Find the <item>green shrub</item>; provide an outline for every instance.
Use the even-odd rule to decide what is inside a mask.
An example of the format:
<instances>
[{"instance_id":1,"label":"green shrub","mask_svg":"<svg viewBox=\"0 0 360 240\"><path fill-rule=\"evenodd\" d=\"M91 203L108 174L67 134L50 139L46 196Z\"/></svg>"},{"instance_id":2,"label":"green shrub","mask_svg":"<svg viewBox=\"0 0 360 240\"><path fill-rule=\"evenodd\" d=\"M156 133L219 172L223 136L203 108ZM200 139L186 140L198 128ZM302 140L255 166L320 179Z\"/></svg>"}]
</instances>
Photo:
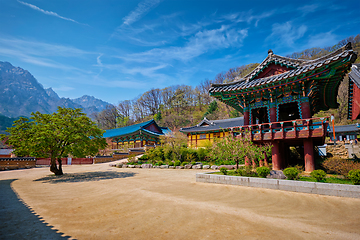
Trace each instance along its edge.
<instances>
[{"instance_id":1,"label":"green shrub","mask_svg":"<svg viewBox=\"0 0 360 240\"><path fill-rule=\"evenodd\" d=\"M145 160L145 161L149 159L148 155L144 154L142 156L137 159L141 160Z\"/></svg>"},{"instance_id":2,"label":"green shrub","mask_svg":"<svg viewBox=\"0 0 360 240\"><path fill-rule=\"evenodd\" d=\"M174 163L174 166L180 166L181 164L182 163L178 160L177 159Z\"/></svg>"},{"instance_id":3,"label":"green shrub","mask_svg":"<svg viewBox=\"0 0 360 240\"><path fill-rule=\"evenodd\" d=\"M209 156L209 151L207 149L203 148L198 148L197 151L198 160L201 161L206 161L207 159L208 154Z\"/></svg>"},{"instance_id":4,"label":"green shrub","mask_svg":"<svg viewBox=\"0 0 360 240\"><path fill-rule=\"evenodd\" d=\"M161 161L161 160L157 162L157 165L160 166L164 164L163 161Z\"/></svg>"},{"instance_id":5,"label":"green shrub","mask_svg":"<svg viewBox=\"0 0 360 240\"><path fill-rule=\"evenodd\" d=\"M252 177L256 177L257 175L257 173L253 171L252 167L250 166L241 166L243 167L239 167L236 171L237 174L241 176Z\"/></svg>"},{"instance_id":6,"label":"green shrub","mask_svg":"<svg viewBox=\"0 0 360 240\"><path fill-rule=\"evenodd\" d=\"M173 156L172 157L173 153L172 149L171 149L167 147L167 148L164 149L164 158L167 160L172 160Z\"/></svg>"},{"instance_id":7,"label":"green shrub","mask_svg":"<svg viewBox=\"0 0 360 240\"><path fill-rule=\"evenodd\" d=\"M348 178L352 181L354 185L360 185L360 169L357 169L349 171L348 176Z\"/></svg>"},{"instance_id":8,"label":"green shrub","mask_svg":"<svg viewBox=\"0 0 360 240\"><path fill-rule=\"evenodd\" d=\"M135 164L137 162L136 155L134 154L130 154L132 155L129 155L128 159L128 163L131 164Z\"/></svg>"},{"instance_id":9,"label":"green shrub","mask_svg":"<svg viewBox=\"0 0 360 240\"><path fill-rule=\"evenodd\" d=\"M174 166L174 161L173 163L172 161L167 164L170 166Z\"/></svg>"},{"instance_id":10,"label":"green shrub","mask_svg":"<svg viewBox=\"0 0 360 240\"><path fill-rule=\"evenodd\" d=\"M259 176L263 178L267 178L265 177L270 174L270 169L268 167L262 166L264 167L260 167L256 168L256 171Z\"/></svg>"},{"instance_id":11,"label":"green shrub","mask_svg":"<svg viewBox=\"0 0 360 240\"><path fill-rule=\"evenodd\" d=\"M311 172L310 175L315 178L317 182L319 182L323 181L326 175L325 171L321 170L315 170Z\"/></svg>"},{"instance_id":12,"label":"green shrub","mask_svg":"<svg viewBox=\"0 0 360 240\"><path fill-rule=\"evenodd\" d=\"M189 164L189 163L185 161L181 163L181 166L185 166L185 165Z\"/></svg>"},{"instance_id":13,"label":"green shrub","mask_svg":"<svg viewBox=\"0 0 360 240\"><path fill-rule=\"evenodd\" d=\"M223 175L227 175L227 173L228 169L226 167L222 167L221 166L220 171Z\"/></svg>"},{"instance_id":14,"label":"green shrub","mask_svg":"<svg viewBox=\"0 0 360 240\"><path fill-rule=\"evenodd\" d=\"M299 175L299 172L297 168L293 167L290 167L283 170L284 175L288 178L286 179L292 180L297 179Z\"/></svg>"}]
</instances>

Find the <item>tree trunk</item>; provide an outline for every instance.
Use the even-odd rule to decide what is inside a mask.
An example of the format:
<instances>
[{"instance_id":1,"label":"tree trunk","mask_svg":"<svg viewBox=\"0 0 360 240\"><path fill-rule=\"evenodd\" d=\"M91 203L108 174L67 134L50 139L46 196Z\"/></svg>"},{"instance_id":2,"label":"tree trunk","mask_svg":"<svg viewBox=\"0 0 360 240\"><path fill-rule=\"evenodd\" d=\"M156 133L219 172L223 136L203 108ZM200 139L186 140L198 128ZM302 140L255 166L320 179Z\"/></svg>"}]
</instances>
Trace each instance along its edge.
<instances>
[{"instance_id":1,"label":"tree trunk","mask_svg":"<svg viewBox=\"0 0 360 240\"><path fill-rule=\"evenodd\" d=\"M54 173L56 175L63 175L62 166L61 158L58 158L57 160L59 164L59 168L57 167L56 160L55 158L51 158L50 167L50 171Z\"/></svg>"}]
</instances>

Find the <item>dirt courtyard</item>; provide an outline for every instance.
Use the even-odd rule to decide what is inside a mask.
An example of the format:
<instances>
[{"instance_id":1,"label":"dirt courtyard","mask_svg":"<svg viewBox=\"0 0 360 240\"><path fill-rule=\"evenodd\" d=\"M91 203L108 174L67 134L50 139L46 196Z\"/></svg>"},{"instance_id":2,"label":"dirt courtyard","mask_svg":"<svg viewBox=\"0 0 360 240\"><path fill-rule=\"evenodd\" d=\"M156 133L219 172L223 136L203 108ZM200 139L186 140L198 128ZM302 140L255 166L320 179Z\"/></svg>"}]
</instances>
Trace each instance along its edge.
<instances>
[{"instance_id":1,"label":"dirt courtyard","mask_svg":"<svg viewBox=\"0 0 360 240\"><path fill-rule=\"evenodd\" d=\"M0 172L0 221L2 225L0 229L0 239L338 239L360 239L360 199L343 198L247 187L201 183L195 183L195 174L205 170L145 169L122 169L111 167L107 163L94 165L68 166L63 167L65 175L59 178L52 177L49 168L40 168L6 171Z\"/></svg>"}]
</instances>

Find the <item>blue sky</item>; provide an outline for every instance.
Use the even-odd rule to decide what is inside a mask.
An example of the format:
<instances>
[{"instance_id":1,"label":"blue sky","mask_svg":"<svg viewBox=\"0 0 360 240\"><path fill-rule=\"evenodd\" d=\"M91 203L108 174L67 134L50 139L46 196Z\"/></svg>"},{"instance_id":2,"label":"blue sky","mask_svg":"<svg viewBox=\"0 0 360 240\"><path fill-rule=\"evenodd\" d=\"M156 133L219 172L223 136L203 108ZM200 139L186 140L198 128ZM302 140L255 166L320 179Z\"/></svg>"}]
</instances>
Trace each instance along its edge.
<instances>
[{"instance_id":1,"label":"blue sky","mask_svg":"<svg viewBox=\"0 0 360 240\"><path fill-rule=\"evenodd\" d=\"M51 87L62 97L76 98L85 95L91 95L114 104L122 100L133 99L151 88L162 88L173 85L182 84L197 86L203 79L213 79L217 74L230 68L256 62L261 62L267 55L268 48L278 55L285 55L308 48L330 46L347 37L360 33L360 1L262 1L162 0L146 0L142 1L128 0L101 1L69 0L0 0L0 61L7 61L32 73L37 80L46 88Z\"/></svg>"}]
</instances>

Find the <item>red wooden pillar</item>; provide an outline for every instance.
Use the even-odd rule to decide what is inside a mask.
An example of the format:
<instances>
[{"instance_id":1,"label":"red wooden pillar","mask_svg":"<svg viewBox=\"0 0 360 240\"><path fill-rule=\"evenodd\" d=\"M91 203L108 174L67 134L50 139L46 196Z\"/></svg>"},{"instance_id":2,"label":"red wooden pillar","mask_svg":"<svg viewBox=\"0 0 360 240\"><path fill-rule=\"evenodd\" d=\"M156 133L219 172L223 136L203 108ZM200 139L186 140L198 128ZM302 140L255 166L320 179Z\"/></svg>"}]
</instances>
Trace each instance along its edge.
<instances>
[{"instance_id":1,"label":"red wooden pillar","mask_svg":"<svg viewBox=\"0 0 360 240\"><path fill-rule=\"evenodd\" d=\"M249 125L249 111L244 111L244 125Z\"/></svg>"},{"instance_id":2,"label":"red wooden pillar","mask_svg":"<svg viewBox=\"0 0 360 240\"><path fill-rule=\"evenodd\" d=\"M311 115L310 105L309 102L302 102L301 105L302 119L305 119L313 117Z\"/></svg>"},{"instance_id":3,"label":"red wooden pillar","mask_svg":"<svg viewBox=\"0 0 360 240\"><path fill-rule=\"evenodd\" d=\"M313 140L310 138L303 140L304 144L304 154L305 168L305 172L311 172L314 170L315 170L314 150L313 147Z\"/></svg>"},{"instance_id":4,"label":"red wooden pillar","mask_svg":"<svg viewBox=\"0 0 360 240\"><path fill-rule=\"evenodd\" d=\"M273 170L280 170L282 167L282 162L280 146L279 142L275 141L271 143L273 144L272 152L272 158Z\"/></svg>"},{"instance_id":5,"label":"red wooden pillar","mask_svg":"<svg viewBox=\"0 0 360 240\"><path fill-rule=\"evenodd\" d=\"M270 122L277 122L277 120L276 107L271 107L270 110Z\"/></svg>"}]
</instances>

